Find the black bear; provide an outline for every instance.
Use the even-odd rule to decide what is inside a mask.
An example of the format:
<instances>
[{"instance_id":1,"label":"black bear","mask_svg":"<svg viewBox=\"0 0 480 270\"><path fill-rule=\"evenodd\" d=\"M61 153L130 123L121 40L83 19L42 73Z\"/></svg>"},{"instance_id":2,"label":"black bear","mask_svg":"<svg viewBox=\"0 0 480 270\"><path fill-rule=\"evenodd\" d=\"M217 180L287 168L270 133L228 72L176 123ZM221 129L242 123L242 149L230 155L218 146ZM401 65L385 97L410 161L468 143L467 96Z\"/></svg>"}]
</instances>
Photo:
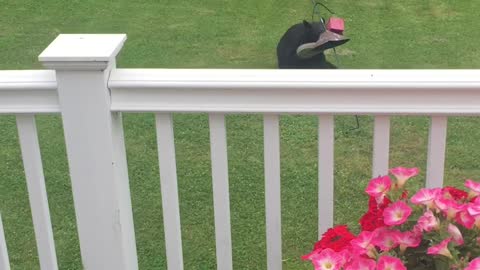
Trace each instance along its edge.
<instances>
[{"instance_id":1,"label":"black bear","mask_svg":"<svg viewBox=\"0 0 480 270\"><path fill-rule=\"evenodd\" d=\"M282 37L277 46L277 50L278 68L283 69L333 69L337 67L326 60L324 53L320 52L309 58L303 58L297 55L297 49L302 45L308 43L313 43L318 41L320 35L326 31L323 23L310 23L304 20L303 23L296 24L289 28Z\"/></svg>"}]
</instances>

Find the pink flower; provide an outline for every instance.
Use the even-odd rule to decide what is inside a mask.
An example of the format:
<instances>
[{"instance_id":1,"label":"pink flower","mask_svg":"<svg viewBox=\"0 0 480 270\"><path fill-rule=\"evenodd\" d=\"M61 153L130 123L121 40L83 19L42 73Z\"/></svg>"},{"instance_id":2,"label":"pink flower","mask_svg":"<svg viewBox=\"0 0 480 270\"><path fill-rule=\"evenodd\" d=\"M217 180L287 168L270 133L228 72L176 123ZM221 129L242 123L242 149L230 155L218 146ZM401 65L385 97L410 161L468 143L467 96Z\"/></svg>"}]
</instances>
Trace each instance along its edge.
<instances>
[{"instance_id":1,"label":"pink flower","mask_svg":"<svg viewBox=\"0 0 480 270\"><path fill-rule=\"evenodd\" d=\"M427 249L427 254L434 255L441 255L445 256L449 258L453 258L453 257L448 248L448 245L452 239L452 237L450 237L444 240L439 244L431 247Z\"/></svg>"},{"instance_id":2,"label":"pink flower","mask_svg":"<svg viewBox=\"0 0 480 270\"><path fill-rule=\"evenodd\" d=\"M453 187L448 186L443 188L442 189L443 197L449 199L453 199L457 201L461 201L467 199L468 195L468 193L464 191Z\"/></svg>"},{"instance_id":3,"label":"pink flower","mask_svg":"<svg viewBox=\"0 0 480 270\"><path fill-rule=\"evenodd\" d=\"M480 257L475 258L477 259L472 260L469 264L464 270L480 270Z\"/></svg>"},{"instance_id":4,"label":"pink flower","mask_svg":"<svg viewBox=\"0 0 480 270\"><path fill-rule=\"evenodd\" d=\"M398 244L395 240L394 236L397 231L392 231L385 227L381 227L383 228L378 228L373 232L374 234L372 241L373 244L378 247L383 251L388 251L398 246Z\"/></svg>"},{"instance_id":5,"label":"pink flower","mask_svg":"<svg viewBox=\"0 0 480 270\"><path fill-rule=\"evenodd\" d=\"M472 180L468 179L465 182L465 186L470 189L470 190L472 197L473 197L480 194L480 182L476 182Z\"/></svg>"},{"instance_id":6,"label":"pink flower","mask_svg":"<svg viewBox=\"0 0 480 270\"><path fill-rule=\"evenodd\" d=\"M470 215L466 209L466 207L463 207L465 208L461 211L457 213L455 220L458 223L468 229L472 229L473 228L475 223L475 219Z\"/></svg>"},{"instance_id":7,"label":"pink flower","mask_svg":"<svg viewBox=\"0 0 480 270\"><path fill-rule=\"evenodd\" d=\"M420 204L426 205L430 209L434 208L434 201L437 197L440 194L441 190L440 188L426 189L428 188L421 188L416 194L412 196L411 201L412 203L417 205Z\"/></svg>"},{"instance_id":8,"label":"pink flower","mask_svg":"<svg viewBox=\"0 0 480 270\"><path fill-rule=\"evenodd\" d=\"M400 259L393 257L387 256L383 256L378 260L377 269L378 270L407 270L407 269L404 265Z\"/></svg>"},{"instance_id":9,"label":"pink flower","mask_svg":"<svg viewBox=\"0 0 480 270\"><path fill-rule=\"evenodd\" d=\"M362 231L357 237L350 242L352 246L354 252L358 253L358 255L361 255L366 254L370 257L374 257L373 251L374 247L372 243L374 235L374 233L372 232L366 231Z\"/></svg>"},{"instance_id":10,"label":"pink flower","mask_svg":"<svg viewBox=\"0 0 480 270\"><path fill-rule=\"evenodd\" d=\"M463 210L464 206L451 199L447 199L441 196L438 196L434 201L436 207L442 211L449 220L453 219L456 215L456 214L462 210Z\"/></svg>"},{"instance_id":11,"label":"pink flower","mask_svg":"<svg viewBox=\"0 0 480 270\"><path fill-rule=\"evenodd\" d=\"M337 253L335 252L331 249L327 248L328 249L321 250L323 251L317 254L312 257L312 261L315 270L340 270L342 266L341 262L342 260L341 256Z\"/></svg>"},{"instance_id":12,"label":"pink flower","mask_svg":"<svg viewBox=\"0 0 480 270\"><path fill-rule=\"evenodd\" d=\"M474 225L478 228L480 228L480 199L479 201L477 197L473 203L469 203L467 206L467 211L470 216L475 220Z\"/></svg>"},{"instance_id":13,"label":"pink flower","mask_svg":"<svg viewBox=\"0 0 480 270\"><path fill-rule=\"evenodd\" d=\"M478 203L469 203L467 207L467 210L469 214L473 217L480 215L480 204Z\"/></svg>"},{"instance_id":14,"label":"pink flower","mask_svg":"<svg viewBox=\"0 0 480 270\"><path fill-rule=\"evenodd\" d=\"M459 229L455 225L451 224L449 224L447 230L450 235L452 238L453 242L457 245L463 245L464 243L463 237Z\"/></svg>"},{"instance_id":15,"label":"pink flower","mask_svg":"<svg viewBox=\"0 0 480 270\"><path fill-rule=\"evenodd\" d=\"M369 182L365 192L369 195L376 198L378 203L379 199L381 202L386 193L390 190L391 186L391 180L389 176L385 176L381 177L375 178Z\"/></svg>"},{"instance_id":16,"label":"pink flower","mask_svg":"<svg viewBox=\"0 0 480 270\"><path fill-rule=\"evenodd\" d=\"M390 173L394 175L395 176L397 180L397 184L400 188L404 186L405 182L412 177L418 175L419 171L419 169L417 168L411 168L398 167L390 169Z\"/></svg>"},{"instance_id":17,"label":"pink flower","mask_svg":"<svg viewBox=\"0 0 480 270\"><path fill-rule=\"evenodd\" d=\"M344 269L347 270L375 270L376 264L375 260L363 258L359 257L360 258L355 259L349 266Z\"/></svg>"},{"instance_id":18,"label":"pink flower","mask_svg":"<svg viewBox=\"0 0 480 270\"><path fill-rule=\"evenodd\" d=\"M419 225L417 220L417 224L413 226L412 232L416 235L420 237L422 237L423 233L423 228L421 224L420 223Z\"/></svg>"},{"instance_id":19,"label":"pink flower","mask_svg":"<svg viewBox=\"0 0 480 270\"><path fill-rule=\"evenodd\" d=\"M408 218L411 214L412 210L406 203L402 201L398 201L390 205L386 208L385 209L383 213L384 218L384 222L385 224L390 226L403 224Z\"/></svg>"},{"instance_id":20,"label":"pink flower","mask_svg":"<svg viewBox=\"0 0 480 270\"><path fill-rule=\"evenodd\" d=\"M419 228L424 231L429 232L433 230L437 230L439 227L439 220L435 216L430 210L428 210L419 218L417 223L418 227Z\"/></svg>"},{"instance_id":21,"label":"pink flower","mask_svg":"<svg viewBox=\"0 0 480 270\"><path fill-rule=\"evenodd\" d=\"M354 254L353 253L352 254L351 247L349 248L344 249L337 253L340 256L341 260L341 265L343 266L349 262L350 262Z\"/></svg>"},{"instance_id":22,"label":"pink flower","mask_svg":"<svg viewBox=\"0 0 480 270\"><path fill-rule=\"evenodd\" d=\"M400 250L403 252L405 251L407 247L417 247L421 244L422 236L413 232L407 231L405 232L398 232L393 235L395 240L400 246Z\"/></svg>"}]
</instances>

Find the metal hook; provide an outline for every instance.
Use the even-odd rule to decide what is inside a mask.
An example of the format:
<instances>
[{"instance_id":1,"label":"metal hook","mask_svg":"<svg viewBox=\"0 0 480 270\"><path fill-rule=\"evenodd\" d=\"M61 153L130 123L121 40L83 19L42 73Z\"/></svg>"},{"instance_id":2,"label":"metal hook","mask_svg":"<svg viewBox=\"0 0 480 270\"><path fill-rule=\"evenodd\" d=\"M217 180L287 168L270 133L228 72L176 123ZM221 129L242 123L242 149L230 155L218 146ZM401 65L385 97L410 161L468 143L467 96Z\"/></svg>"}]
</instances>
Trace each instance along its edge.
<instances>
[{"instance_id":1,"label":"metal hook","mask_svg":"<svg viewBox=\"0 0 480 270\"><path fill-rule=\"evenodd\" d=\"M320 6L324 7L325 9L333 15L336 14L335 12L330 9L324 4L323 3L318 1L319 0L311 0L313 6L312 17L312 22L313 20L313 16L317 13L316 10L317 12L317 7Z\"/></svg>"}]
</instances>

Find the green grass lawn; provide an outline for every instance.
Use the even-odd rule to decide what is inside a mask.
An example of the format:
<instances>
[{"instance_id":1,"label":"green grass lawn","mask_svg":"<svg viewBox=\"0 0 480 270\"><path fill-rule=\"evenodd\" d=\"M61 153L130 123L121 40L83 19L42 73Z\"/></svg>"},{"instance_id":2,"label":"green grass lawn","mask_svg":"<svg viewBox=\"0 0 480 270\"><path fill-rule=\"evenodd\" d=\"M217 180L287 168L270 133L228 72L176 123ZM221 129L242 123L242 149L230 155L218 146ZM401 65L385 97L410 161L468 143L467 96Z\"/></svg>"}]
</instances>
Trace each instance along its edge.
<instances>
[{"instance_id":1,"label":"green grass lawn","mask_svg":"<svg viewBox=\"0 0 480 270\"><path fill-rule=\"evenodd\" d=\"M59 33L128 33L128 40L119 58L118 67L255 68L275 68L275 44L289 26L311 16L310 0L294 1L274 0L210 0L192 1L148 0L137 1L61 0L38 1L28 0L0 0L0 69L41 69L36 57ZM328 2L331 8L346 19L347 33L352 41L338 50L342 68L480 68L480 35L476 34L480 19L480 2L445 0L364 1L338 0ZM264 199L262 117L258 115L233 115L227 117L234 268L239 269L266 269ZM299 256L310 250L317 234L317 121L315 116L281 116L282 184L282 219L284 269L311 269L310 264L299 261ZM215 255L212 194L209 148L208 119L207 115L177 114L175 118L175 129L185 269L215 269ZM137 244L140 269L165 269L166 265L154 120L153 114L127 114L124 119ZM34 236L14 117L0 115L0 205L13 269L39 269ZM61 269L82 269L61 124L59 116L43 115L37 118L59 265ZM362 191L370 176L372 148L372 117L361 116L361 129L352 130L355 124L353 116L336 117L335 174L335 221L358 229L356 222L364 209L367 199ZM478 118L451 118L449 123L446 168L446 183L459 185L466 178L480 179L480 131ZM394 117L392 123L391 166L418 166L425 172L428 126L428 119L424 117ZM425 177L423 172L411 186L419 187Z\"/></svg>"}]
</instances>

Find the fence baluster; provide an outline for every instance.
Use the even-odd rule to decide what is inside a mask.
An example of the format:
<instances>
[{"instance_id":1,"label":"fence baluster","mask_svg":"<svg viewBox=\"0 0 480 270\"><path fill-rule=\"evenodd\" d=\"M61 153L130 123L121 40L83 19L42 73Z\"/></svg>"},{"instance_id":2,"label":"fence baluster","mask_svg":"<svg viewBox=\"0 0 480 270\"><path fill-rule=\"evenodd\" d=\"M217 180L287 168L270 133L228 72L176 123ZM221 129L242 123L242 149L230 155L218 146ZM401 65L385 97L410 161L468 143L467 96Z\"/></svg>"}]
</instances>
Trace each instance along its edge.
<instances>
[{"instance_id":1,"label":"fence baluster","mask_svg":"<svg viewBox=\"0 0 480 270\"><path fill-rule=\"evenodd\" d=\"M183 270L183 265L182 244L181 235L180 212L179 205L176 166L174 141L173 120L171 114L156 114L156 123L159 163L163 214L166 252L167 258L167 266L169 270Z\"/></svg>"},{"instance_id":2,"label":"fence baluster","mask_svg":"<svg viewBox=\"0 0 480 270\"><path fill-rule=\"evenodd\" d=\"M231 235L230 212L228 167L227 144L226 137L225 118L224 114L210 114L209 116L212 171L213 195L214 202L215 220L216 249L217 263L217 270L232 270L232 250Z\"/></svg>"},{"instance_id":3,"label":"fence baluster","mask_svg":"<svg viewBox=\"0 0 480 270\"><path fill-rule=\"evenodd\" d=\"M4 231L2 219L1 214L0 215L0 269L5 270L10 270L10 266L8 253L7 248Z\"/></svg>"},{"instance_id":4,"label":"fence baluster","mask_svg":"<svg viewBox=\"0 0 480 270\"><path fill-rule=\"evenodd\" d=\"M390 116L375 116L374 125L374 131L373 154L372 177L377 177L381 175L385 175L388 173L389 163L389 152L390 130Z\"/></svg>"},{"instance_id":5,"label":"fence baluster","mask_svg":"<svg viewBox=\"0 0 480 270\"><path fill-rule=\"evenodd\" d=\"M267 250L267 269L270 270L282 269L282 244L281 221L281 192L280 169L280 146L279 123L279 116L267 114L264 117L264 139L265 193L266 215L266 228Z\"/></svg>"},{"instance_id":6,"label":"fence baluster","mask_svg":"<svg viewBox=\"0 0 480 270\"><path fill-rule=\"evenodd\" d=\"M318 142L319 159L318 170L318 186L319 190L318 195L318 223L319 229L318 227L319 238L329 228L333 226L334 204L334 119L333 115L319 115Z\"/></svg>"},{"instance_id":7,"label":"fence baluster","mask_svg":"<svg viewBox=\"0 0 480 270\"><path fill-rule=\"evenodd\" d=\"M17 115L17 125L23 161L27 183L28 192L34 226L35 233L40 264L42 270L53 270L58 269L57 262L48 202L40 150L34 115L26 114L21 115Z\"/></svg>"},{"instance_id":8,"label":"fence baluster","mask_svg":"<svg viewBox=\"0 0 480 270\"><path fill-rule=\"evenodd\" d=\"M443 185L443 179L444 171L445 155L447 132L447 117L443 116L432 116L431 119L429 134L428 153L427 162L426 185L427 188L442 187Z\"/></svg>"}]
</instances>

